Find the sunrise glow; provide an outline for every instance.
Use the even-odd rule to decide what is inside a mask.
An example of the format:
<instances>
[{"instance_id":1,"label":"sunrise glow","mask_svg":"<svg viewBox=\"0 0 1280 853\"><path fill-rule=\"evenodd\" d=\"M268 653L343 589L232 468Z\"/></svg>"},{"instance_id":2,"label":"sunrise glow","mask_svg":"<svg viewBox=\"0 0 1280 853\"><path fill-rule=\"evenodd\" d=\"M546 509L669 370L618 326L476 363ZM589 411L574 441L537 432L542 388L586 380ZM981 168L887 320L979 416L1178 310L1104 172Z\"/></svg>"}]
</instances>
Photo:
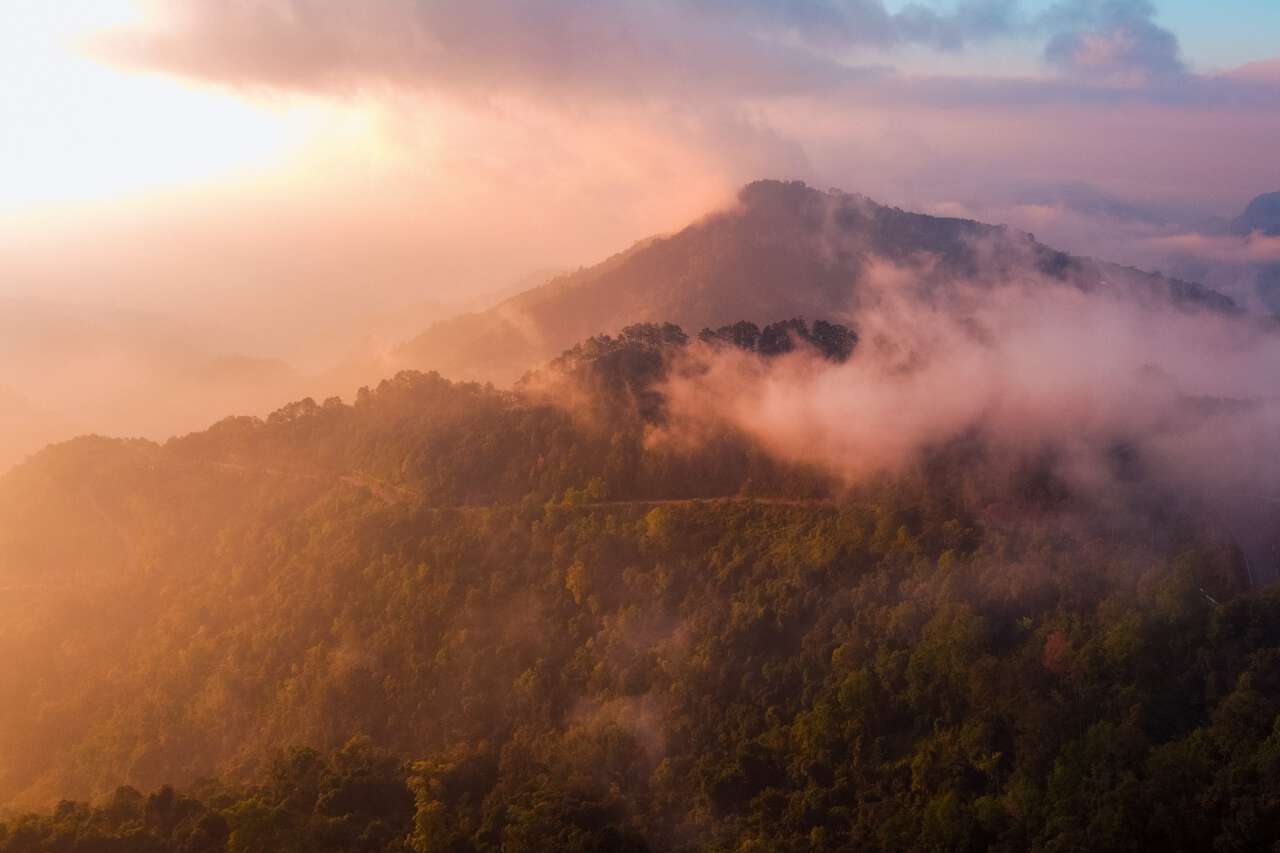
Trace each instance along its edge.
<instances>
[{"instance_id":1,"label":"sunrise glow","mask_svg":"<svg viewBox=\"0 0 1280 853\"><path fill-rule=\"evenodd\" d=\"M74 0L52 3L41 0L9 0L0 34L0 195L0 214L52 203L133 202L147 194L257 176L287 167L289 159L314 140L325 121L318 107L276 98L257 97L108 65L93 55L95 37L104 32L138 23L142 11L130 0Z\"/></svg>"},{"instance_id":2,"label":"sunrise glow","mask_svg":"<svg viewBox=\"0 0 1280 853\"><path fill-rule=\"evenodd\" d=\"M1280 0L0 0L0 853L1055 853L1280 850Z\"/></svg>"}]
</instances>

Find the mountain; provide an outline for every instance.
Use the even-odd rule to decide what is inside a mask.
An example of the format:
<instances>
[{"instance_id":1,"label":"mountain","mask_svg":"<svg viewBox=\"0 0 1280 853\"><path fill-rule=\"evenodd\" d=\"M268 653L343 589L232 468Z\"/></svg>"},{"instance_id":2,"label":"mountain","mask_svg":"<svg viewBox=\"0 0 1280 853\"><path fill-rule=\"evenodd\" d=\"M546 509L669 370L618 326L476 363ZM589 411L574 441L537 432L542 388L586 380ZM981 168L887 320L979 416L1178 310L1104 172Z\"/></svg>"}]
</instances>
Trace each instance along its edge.
<instances>
[{"instance_id":1,"label":"mountain","mask_svg":"<svg viewBox=\"0 0 1280 853\"><path fill-rule=\"evenodd\" d=\"M1247 206L1240 216L1231 221L1227 229L1229 233L1253 242L1259 234L1264 238L1280 238L1280 191L1257 196ZM1276 316L1280 316L1280 263L1250 257L1249 252L1243 252L1244 258L1239 264L1241 276L1248 281L1263 309ZM1268 255L1273 259L1276 253L1272 252Z\"/></svg>"},{"instance_id":2,"label":"mountain","mask_svg":"<svg viewBox=\"0 0 1280 853\"><path fill-rule=\"evenodd\" d=\"M1230 232L1242 236L1247 236L1256 232L1272 237L1280 236L1280 191L1257 196L1247 206L1241 215L1232 221L1229 228Z\"/></svg>"},{"instance_id":3,"label":"mountain","mask_svg":"<svg viewBox=\"0 0 1280 853\"><path fill-rule=\"evenodd\" d=\"M923 288L941 289L961 281L991 287L1010 282L1069 285L1088 290L1109 289L1139 298L1168 300L1223 311L1235 310L1228 297L1194 284L1056 251L1035 241L1032 235L978 222L910 213L838 191L821 192L798 182L759 181L742 188L735 205L670 235L648 239L600 264L565 275L506 300L488 310L464 315L435 325L400 348L397 354L402 364L461 378L507 382L588 336L636 322L669 321L688 328L715 327L743 319L766 323L781 317L845 317L858 306L886 264L899 266Z\"/></svg>"},{"instance_id":4,"label":"mountain","mask_svg":"<svg viewBox=\"0 0 1280 853\"><path fill-rule=\"evenodd\" d=\"M45 431L44 419L27 399L8 386L0 385L0 471L7 470L11 461L17 461L24 452L37 450L52 433Z\"/></svg>"},{"instance_id":5,"label":"mountain","mask_svg":"<svg viewBox=\"0 0 1280 853\"><path fill-rule=\"evenodd\" d=\"M22 399L21 407L0 395L0 472L49 443L85 433L164 436L200 428L231 411L265 413L306 388L303 379L284 361L219 351L207 341L218 336L191 323L181 324L168 317L113 308L14 296L0 296L0 383Z\"/></svg>"},{"instance_id":6,"label":"mountain","mask_svg":"<svg viewBox=\"0 0 1280 853\"><path fill-rule=\"evenodd\" d=\"M759 328L743 321L692 338L676 325L648 324L581 342L510 392L406 371L351 402L298 400L263 419L237 417L166 444L87 437L47 449L0 479L0 797L0 850L312 851L1245 849L1280 832L1280 593L1250 591L1243 560L1192 497L1151 490L1139 447L1125 450L1112 502L1075 492L1050 453L1033 448L1009 468L971 435L935 447L910 472L843 486L826 471L787 460L728 424L697 441L679 437L665 382L728 361L783 374L857 361L862 340L837 324L790 321Z\"/></svg>"},{"instance_id":7,"label":"mountain","mask_svg":"<svg viewBox=\"0 0 1280 853\"><path fill-rule=\"evenodd\" d=\"M300 398L263 417L235 416L167 442L86 436L43 449L0 479L0 853L73 850L230 851L1234 850L1280 841L1280 590L1265 587L1277 553L1266 466L1275 400L1185 394L1179 378L1212 372L1217 351L1237 374L1275 341L1230 301L1200 286L1056 252L1010 229L896 211L855 196L766 181L744 188L737 207L433 330L405 351L457 363L502 344L474 373L521 375L509 388L405 370L344 400ZM969 298L1020 287L1040 296L1031 330L967 322ZM897 287L924 309L895 328L842 323ZM1041 341L1099 317L1062 311L1094 301L1140 319L1131 353L1124 323ZM268 366L231 359L189 375L192 393ZM960 350L933 347L943 313L962 331ZM1236 480L1234 447L1255 448ZM983 393L991 371L1015 380ZM546 360L537 355L587 327ZM880 442L845 441L869 428Z\"/></svg>"},{"instance_id":8,"label":"mountain","mask_svg":"<svg viewBox=\"0 0 1280 853\"><path fill-rule=\"evenodd\" d=\"M4 471L28 454L47 444L50 438L60 435L56 417L52 418L35 407L23 396L8 386L0 385L0 472ZM71 433L62 433L63 438Z\"/></svg>"}]
</instances>

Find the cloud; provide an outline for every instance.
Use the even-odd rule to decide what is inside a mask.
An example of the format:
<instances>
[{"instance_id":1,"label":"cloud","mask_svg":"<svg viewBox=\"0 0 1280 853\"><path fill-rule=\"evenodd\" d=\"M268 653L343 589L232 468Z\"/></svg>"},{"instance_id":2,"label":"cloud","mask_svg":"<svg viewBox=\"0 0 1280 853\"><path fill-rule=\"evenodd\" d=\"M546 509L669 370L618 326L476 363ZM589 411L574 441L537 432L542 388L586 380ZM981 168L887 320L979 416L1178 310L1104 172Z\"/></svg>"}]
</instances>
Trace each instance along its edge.
<instances>
[{"instance_id":1,"label":"cloud","mask_svg":"<svg viewBox=\"0 0 1280 853\"><path fill-rule=\"evenodd\" d=\"M331 92L388 84L487 94L536 91L542 94L621 97L730 95L744 97L808 93L879 79L881 66L850 61L864 49L885 50L913 44L950 52L999 37L1048 38L1045 57L1057 69L1093 80L1163 77L1184 71L1176 38L1152 22L1152 8L1142 0L1065 0L1040 15L1029 15L1018 0L962 0L946 10L914 2L891 14L882 0L626 0L608 3L566 0L534 4L497 0L455 4L392 0L356 4L330 0L156 0L152 27L108 34L99 40L98 51L118 61L231 84Z\"/></svg>"},{"instance_id":2,"label":"cloud","mask_svg":"<svg viewBox=\"0 0 1280 853\"><path fill-rule=\"evenodd\" d=\"M1052 33L1044 49L1045 61L1068 74L1126 84L1139 84L1179 77L1187 72L1176 35L1154 23L1155 8L1149 0L1064 0L1045 12L1041 21Z\"/></svg>"},{"instance_id":3,"label":"cloud","mask_svg":"<svg viewBox=\"0 0 1280 853\"><path fill-rule=\"evenodd\" d=\"M752 436L781 457L827 469L852 486L882 474L910 474L929 452L959 440L980 442L985 475L992 484L1027 459L1056 458L1054 473L1078 491L1106 498L1117 486L1116 447L1134 447L1148 482L1179 497L1213 502L1248 494L1280 494L1280 406L1271 377L1280 354L1280 338L1273 329L1250 320L1135 300L1116 290L1087 292L1049 280L1023 279L992 288L995 272L977 274L972 285L947 292L945 300L917 286L914 271L881 261L863 287L851 321L861 338L852 360L837 366L801 351L769 362L736 351L694 352L669 383L671 423L652 440L687 446L730 425Z\"/></svg>"},{"instance_id":4,"label":"cloud","mask_svg":"<svg viewBox=\"0 0 1280 853\"><path fill-rule=\"evenodd\" d=\"M487 94L535 91L580 96L626 93L631 98L685 91L772 94L812 90L860 73L831 59L821 49L895 40L898 31L878 0L837 3L803 0L782 3L662 2L564 0L548 3L495 2L443 3L390 0L367 3L306 0L193 0L158 4L155 28L109 35L100 40L99 50L121 61L219 82L310 90L339 90L388 84Z\"/></svg>"},{"instance_id":5,"label":"cloud","mask_svg":"<svg viewBox=\"0 0 1280 853\"><path fill-rule=\"evenodd\" d=\"M702 6L724 13L729 19L746 13L758 24L756 32L768 38L793 36L818 49L839 50L859 46L883 47L904 44L921 44L945 50L960 49L967 44L1014 31L1019 25L1018 0L964 0L948 13L920 3L909 3L896 13L890 13L881 0L755 0L749 2L733 2L729 0L710 0Z\"/></svg>"},{"instance_id":6,"label":"cloud","mask_svg":"<svg viewBox=\"0 0 1280 853\"><path fill-rule=\"evenodd\" d=\"M1229 79L1276 85L1280 83L1280 59L1250 63L1227 72L1224 76Z\"/></svg>"},{"instance_id":7,"label":"cloud","mask_svg":"<svg viewBox=\"0 0 1280 853\"><path fill-rule=\"evenodd\" d=\"M501 0L447 3L388 0L355 4L338 0L163 0L153 3L153 26L105 35L98 40L97 51L120 62L239 85L328 90L385 84L496 92L531 89L586 94L725 92L748 95L809 91L874 74L874 69L848 64L842 60L850 49L918 43L949 50L1010 32L1022 25L1016 0L964 0L948 13L915 2L891 14L880 0L622 0L608 3L580 0L528 3Z\"/></svg>"},{"instance_id":8,"label":"cloud","mask_svg":"<svg viewBox=\"0 0 1280 853\"><path fill-rule=\"evenodd\" d=\"M1017 0L967 0L958 4L954 11L948 14L924 5L911 3L895 16L897 27L904 41L923 43L944 50L958 50L973 42L1016 33L1024 26Z\"/></svg>"},{"instance_id":9,"label":"cloud","mask_svg":"<svg viewBox=\"0 0 1280 853\"><path fill-rule=\"evenodd\" d=\"M559 106L662 101L693 105L716 101L741 107L760 99L819 96L840 103L959 106L1147 103L1253 106L1280 102L1280 78L1260 65L1247 73L1203 77L1190 72L1175 35L1155 22L1153 5L1145 0L1063 0L1035 15L1018 0L960 0L946 7L913 2L891 13L881 0L623 0L609 3L557 0L535 4L498 0L454 4L398 0L358 3L321 0L154 0L148 25L100 34L93 50L110 61L235 86L331 94L409 89L458 97L474 106L520 96ZM909 44L953 52L1001 38L1044 42L1044 62L1057 76L926 76L898 73L884 62L887 52Z\"/></svg>"},{"instance_id":10,"label":"cloud","mask_svg":"<svg viewBox=\"0 0 1280 853\"><path fill-rule=\"evenodd\" d=\"M1209 260L1220 263L1233 265L1252 264L1280 264L1280 236L1270 236L1256 232L1244 237L1228 235L1209 235L1198 233L1186 233L1150 240L1152 247L1170 254Z\"/></svg>"}]
</instances>

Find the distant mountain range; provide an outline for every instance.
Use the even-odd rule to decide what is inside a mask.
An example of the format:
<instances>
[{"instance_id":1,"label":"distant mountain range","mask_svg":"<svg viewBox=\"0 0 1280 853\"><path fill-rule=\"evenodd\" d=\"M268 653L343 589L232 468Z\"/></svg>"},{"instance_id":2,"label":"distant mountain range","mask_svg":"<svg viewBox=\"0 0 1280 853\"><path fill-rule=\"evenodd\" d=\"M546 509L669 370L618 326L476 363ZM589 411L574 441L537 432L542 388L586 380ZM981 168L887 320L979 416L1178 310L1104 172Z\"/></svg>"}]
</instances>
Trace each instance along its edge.
<instances>
[{"instance_id":1,"label":"distant mountain range","mask_svg":"<svg viewBox=\"0 0 1280 853\"><path fill-rule=\"evenodd\" d=\"M0 472L47 444L87 432L161 437L198 428L231 411L268 411L303 388L301 376L282 360L219 352L194 327L177 324L172 319L124 310L0 296Z\"/></svg>"},{"instance_id":2,"label":"distant mountain range","mask_svg":"<svg viewBox=\"0 0 1280 853\"><path fill-rule=\"evenodd\" d=\"M449 377L509 381L585 337L641 321L670 321L694 330L746 319L763 323L783 316L844 317L854 310L880 263L906 268L912 281L929 290L960 282L990 287L1014 282L1064 284L1088 290L1110 289L1139 298L1164 300L1219 311L1239 310L1230 298L1203 286L1093 259L1069 255L1042 244L1025 232L963 219L928 216L881 205L860 195L813 189L800 182L758 181L741 189L735 205L692 224L674 234L647 239L597 265L566 274L510 298L485 311L465 314L436 324L398 349L397 360L407 366L438 370Z\"/></svg>"},{"instance_id":3,"label":"distant mountain range","mask_svg":"<svg viewBox=\"0 0 1280 853\"><path fill-rule=\"evenodd\" d=\"M1273 192L1258 196L1252 200L1243 213L1231 223L1231 233L1251 239L1256 234L1269 238L1280 238L1280 192ZM1256 266L1254 288L1263 305L1274 313L1280 314L1280 263L1263 263Z\"/></svg>"},{"instance_id":4,"label":"distant mountain range","mask_svg":"<svg viewBox=\"0 0 1280 853\"><path fill-rule=\"evenodd\" d=\"M1280 192L1273 192L1257 196L1251 201L1243 213L1231 222L1229 230L1236 235L1247 236L1256 232L1269 236L1280 236Z\"/></svg>"},{"instance_id":5,"label":"distant mountain range","mask_svg":"<svg viewBox=\"0 0 1280 853\"><path fill-rule=\"evenodd\" d=\"M1258 195L1250 201L1239 215L1231 219L1217 218L1198 224L1191 232L1190 250L1171 260L1171 271L1175 274L1196 280L1234 296L1254 310L1280 316L1280 264L1275 259L1280 256L1275 240L1280 236L1280 191ZM1197 242L1207 240L1206 250L1197 251Z\"/></svg>"}]
</instances>

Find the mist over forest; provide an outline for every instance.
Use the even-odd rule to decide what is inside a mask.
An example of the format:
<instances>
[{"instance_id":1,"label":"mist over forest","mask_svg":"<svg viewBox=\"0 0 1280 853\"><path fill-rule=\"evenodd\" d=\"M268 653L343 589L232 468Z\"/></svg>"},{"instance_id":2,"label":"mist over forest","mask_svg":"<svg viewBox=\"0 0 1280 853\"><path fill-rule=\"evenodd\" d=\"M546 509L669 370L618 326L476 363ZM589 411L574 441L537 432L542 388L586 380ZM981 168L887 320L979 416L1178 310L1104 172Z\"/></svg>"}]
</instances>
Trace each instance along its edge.
<instances>
[{"instance_id":1,"label":"mist over forest","mask_svg":"<svg viewBox=\"0 0 1280 853\"><path fill-rule=\"evenodd\" d=\"M755 182L733 204L676 233L425 331L403 348L506 374L533 361L511 385L480 384L407 369L345 400L301 398L261 418L237 415L168 442L87 437L49 447L0 479L0 583L4 596L0 793L14 817L0 841L14 851L113 838L161 849L737 849L746 842L772 849L1043 849L1248 844L1261 833L1278 696L1265 685L1278 644L1277 405L1270 378L1280 343L1274 323L1208 287L1061 253L1007 228L922 216L797 183ZM641 321L564 346L583 324L607 324L642 305ZM1204 807L1171 816L1168 797L1195 797Z\"/></svg>"},{"instance_id":2,"label":"mist over forest","mask_svg":"<svg viewBox=\"0 0 1280 853\"><path fill-rule=\"evenodd\" d=\"M0 853L696 853L847 851L1254 851L1280 848L1280 172L1280 15L1239 0L1215 9L1163 0L815 0L419 3L318 0L13 0L0 52Z\"/></svg>"}]
</instances>

